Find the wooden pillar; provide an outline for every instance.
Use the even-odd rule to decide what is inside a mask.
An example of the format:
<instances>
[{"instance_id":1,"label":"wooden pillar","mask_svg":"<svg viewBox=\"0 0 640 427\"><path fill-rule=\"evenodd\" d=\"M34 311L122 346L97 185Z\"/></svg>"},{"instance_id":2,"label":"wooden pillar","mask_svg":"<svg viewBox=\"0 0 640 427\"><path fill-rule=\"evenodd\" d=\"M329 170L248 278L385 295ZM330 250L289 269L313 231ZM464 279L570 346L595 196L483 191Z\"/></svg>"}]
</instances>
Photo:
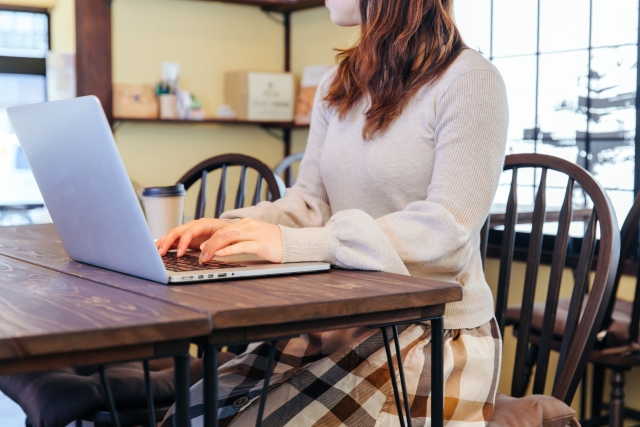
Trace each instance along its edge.
<instances>
[{"instance_id":1,"label":"wooden pillar","mask_svg":"<svg viewBox=\"0 0 640 427\"><path fill-rule=\"evenodd\" d=\"M75 0L76 28L76 64L77 96L95 95L101 102L110 123L113 119L112 96L112 60L111 37L111 0Z\"/></svg>"}]
</instances>

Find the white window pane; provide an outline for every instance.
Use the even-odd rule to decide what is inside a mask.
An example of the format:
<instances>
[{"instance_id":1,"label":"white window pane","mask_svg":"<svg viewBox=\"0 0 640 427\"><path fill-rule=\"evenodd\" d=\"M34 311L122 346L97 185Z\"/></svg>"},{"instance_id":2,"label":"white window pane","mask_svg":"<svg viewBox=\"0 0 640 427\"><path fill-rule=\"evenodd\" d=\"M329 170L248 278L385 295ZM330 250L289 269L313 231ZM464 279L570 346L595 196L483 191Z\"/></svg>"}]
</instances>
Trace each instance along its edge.
<instances>
[{"instance_id":1,"label":"white window pane","mask_svg":"<svg viewBox=\"0 0 640 427\"><path fill-rule=\"evenodd\" d=\"M634 167L635 150L634 141L598 141L590 141L590 149L592 156L590 169L594 175L607 190L622 190L633 191L634 185Z\"/></svg>"},{"instance_id":2,"label":"white window pane","mask_svg":"<svg viewBox=\"0 0 640 427\"><path fill-rule=\"evenodd\" d=\"M578 132L584 133L586 129L586 113L580 109L580 100L586 96L587 86L588 50L575 52L540 55L538 109L538 118L543 142L557 146L574 145L571 141L576 139Z\"/></svg>"},{"instance_id":3,"label":"white window pane","mask_svg":"<svg viewBox=\"0 0 640 427\"><path fill-rule=\"evenodd\" d=\"M585 0L540 0L540 52L554 52L575 49L589 48L589 25L590 21L589 8L589 1Z\"/></svg>"},{"instance_id":4,"label":"white window pane","mask_svg":"<svg viewBox=\"0 0 640 427\"><path fill-rule=\"evenodd\" d=\"M593 0L593 16L592 39L592 46L596 47L601 46L612 46L633 43L637 43L638 33L638 0Z\"/></svg>"},{"instance_id":5,"label":"white window pane","mask_svg":"<svg viewBox=\"0 0 640 427\"><path fill-rule=\"evenodd\" d=\"M636 116L635 105L636 99L637 55L636 46L625 46L617 48L606 48L594 49L592 53L591 70L590 115L589 130L591 139L604 139L619 138L632 140L635 135ZM587 101L583 99L581 107L586 111Z\"/></svg>"},{"instance_id":6,"label":"white window pane","mask_svg":"<svg viewBox=\"0 0 640 427\"><path fill-rule=\"evenodd\" d=\"M491 8L490 0L457 0L454 2L455 14L455 21L466 45L478 50L488 58L490 54Z\"/></svg>"},{"instance_id":7,"label":"white window pane","mask_svg":"<svg viewBox=\"0 0 640 427\"><path fill-rule=\"evenodd\" d=\"M42 204L42 198L32 174L27 165L20 146L11 126L6 113L6 108L15 105L45 102L45 76L20 75L0 74L0 129L0 206L10 206L36 204ZM9 224L16 223L21 217L30 218L32 212L8 213L4 212L0 217L0 224Z\"/></svg>"},{"instance_id":8,"label":"white window pane","mask_svg":"<svg viewBox=\"0 0 640 427\"><path fill-rule=\"evenodd\" d=\"M528 54L535 53L537 49L537 0L494 0L493 33L493 57Z\"/></svg>"},{"instance_id":9,"label":"white window pane","mask_svg":"<svg viewBox=\"0 0 640 427\"><path fill-rule=\"evenodd\" d=\"M528 56L497 59L493 61L504 79L507 90L509 109L509 124L508 139L513 140L517 140L528 139L526 129L533 129L535 126L535 101L536 79L536 58L533 54Z\"/></svg>"},{"instance_id":10,"label":"white window pane","mask_svg":"<svg viewBox=\"0 0 640 427\"><path fill-rule=\"evenodd\" d=\"M0 11L0 55L5 56L36 57L44 58L49 49L48 38L48 24L47 15L40 13L19 12L7 11Z\"/></svg>"}]
</instances>

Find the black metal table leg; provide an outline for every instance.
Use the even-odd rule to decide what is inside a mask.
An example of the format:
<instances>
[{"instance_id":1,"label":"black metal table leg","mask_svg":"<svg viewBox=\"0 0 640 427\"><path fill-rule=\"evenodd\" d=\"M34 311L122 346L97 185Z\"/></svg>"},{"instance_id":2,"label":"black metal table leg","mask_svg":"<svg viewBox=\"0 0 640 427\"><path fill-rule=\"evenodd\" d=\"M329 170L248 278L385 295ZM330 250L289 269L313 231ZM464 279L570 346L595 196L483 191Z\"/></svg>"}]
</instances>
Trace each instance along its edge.
<instances>
[{"instance_id":1,"label":"black metal table leg","mask_svg":"<svg viewBox=\"0 0 640 427\"><path fill-rule=\"evenodd\" d=\"M104 365L99 366L99 374L103 389L106 395L107 399L107 404L113 423L116 427L120 427L120 423L119 416L117 412L112 392L107 379Z\"/></svg>"},{"instance_id":2,"label":"black metal table leg","mask_svg":"<svg viewBox=\"0 0 640 427\"><path fill-rule=\"evenodd\" d=\"M218 378L217 374L218 366L218 346L207 344L204 349L203 364L204 375L203 386L204 423L204 427L218 427Z\"/></svg>"},{"instance_id":3,"label":"black metal table leg","mask_svg":"<svg viewBox=\"0 0 640 427\"><path fill-rule=\"evenodd\" d=\"M386 326L382 326L381 330L385 346L386 354L387 356L390 374L390 379L392 384L399 418L400 426L405 427L404 414L403 416L402 406L400 402L400 398L396 379L395 374L395 368L393 362L389 340L387 331Z\"/></svg>"},{"instance_id":4,"label":"black metal table leg","mask_svg":"<svg viewBox=\"0 0 640 427\"><path fill-rule=\"evenodd\" d=\"M431 340L432 350L432 362L431 371L432 379L431 402L431 427L443 427L444 421L444 371L443 373L444 365L444 327L443 318L439 317L431 320L432 336Z\"/></svg>"},{"instance_id":5,"label":"black metal table leg","mask_svg":"<svg viewBox=\"0 0 640 427\"><path fill-rule=\"evenodd\" d=\"M155 415L155 407L153 397L152 385L151 380L148 360L144 360L143 363L144 374L146 390L146 396L148 408L149 416L149 426L157 426Z\"/></svg>"},{"instance_id":6,"label":"black metal table leg","mask_svg":"<svg viewBox=\"0 0 640 427\"><path fill-rule=\"evenodd\" d=\"M190 367L189 362L189 353L174 357L175 371L175 392L176 396L175 409L173 416L174 426L179 427L191 427L189 411L190 403L189 384L190 382L189 378L190 376L189 371Z\"/></svg>"},{"instance_id":7,"label":"black metal table leg","mask_svg":"<svg viewBox=\"0 0 640 427\"><path fill-rule=\"evenodd\" d=\"M396 355L397 359L402 391L403 395L405 411L407 422L407 427L412 427L412 423L410 406L405 378L403 366L403 363L400 346L397 325L394 325L392 328L394 340L396 351Z\"/></svg>"},{"instance_id":8,"label":"black metal table leg","mask_svg":"<svg viewBox=\"0 0 640 427\"><path fill-rule=\"evenodd\" d=\"M274 361L277 341L271 341L268 358L267 367L265 371L265 376L263 384L263 387L260 399L259 408L256 423L256 427L261 427L265 405L268 393L270 379L273 368Z\"/></svg>"}]
</instances>

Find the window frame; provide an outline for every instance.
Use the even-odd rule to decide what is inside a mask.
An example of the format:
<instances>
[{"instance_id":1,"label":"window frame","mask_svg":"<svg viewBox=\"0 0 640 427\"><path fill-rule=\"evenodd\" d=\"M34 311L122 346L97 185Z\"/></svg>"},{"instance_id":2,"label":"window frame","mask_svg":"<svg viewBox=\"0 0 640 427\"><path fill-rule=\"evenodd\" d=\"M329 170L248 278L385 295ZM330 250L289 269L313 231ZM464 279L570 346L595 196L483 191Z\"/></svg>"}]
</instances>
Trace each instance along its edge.
<instances>
[{"instance_id":1,"label":"window frame","mask_svg":"<svg viewBox=\"0 0 640 427\"><path fill-rule=\"evenodd\" d=\"M12 74L35 75L40 75L46 77L46 58L17 57L17 56L0 56L0 74ZM0 4L0 11L21 12L44 14L47 20L48 37L47 38L49 49L51 51L51 17L48 9L44 8Z\"/></svg>"}]
</instances>

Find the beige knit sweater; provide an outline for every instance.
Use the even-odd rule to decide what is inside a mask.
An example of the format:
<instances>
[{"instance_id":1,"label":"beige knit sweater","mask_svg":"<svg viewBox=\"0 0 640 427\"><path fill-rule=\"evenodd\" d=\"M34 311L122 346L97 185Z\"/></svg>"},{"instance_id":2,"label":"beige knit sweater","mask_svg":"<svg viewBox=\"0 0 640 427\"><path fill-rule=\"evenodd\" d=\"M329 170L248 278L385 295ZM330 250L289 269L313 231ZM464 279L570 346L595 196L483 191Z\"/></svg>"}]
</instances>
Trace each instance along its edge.
<instances>
[{"instance_id":1,"label":"beige knit sweater","mask_svg":"<svg viewBox=\"0 0 640 427\"><path fill-rule=\"evenodd\" d=\"M341 120L323 99L335 69L327 73L316 98L306 152L301 164L297 183L279 200L225 213L222 218L252 218L280 225L283 237L284 262L323 261L345 268L384 271L463 284L464 294L462 301L446 305L445 329L475 328L489 321L494 315L492 295L484 277L479 248L479 233L495 194L503 164L508 123L507 97L503 80L494 66L474 50L465 49L440 78L422 88L388 130L368 142L362 139L366 100L352 110L346 119Z\"/></svg>"}]
</instances>

